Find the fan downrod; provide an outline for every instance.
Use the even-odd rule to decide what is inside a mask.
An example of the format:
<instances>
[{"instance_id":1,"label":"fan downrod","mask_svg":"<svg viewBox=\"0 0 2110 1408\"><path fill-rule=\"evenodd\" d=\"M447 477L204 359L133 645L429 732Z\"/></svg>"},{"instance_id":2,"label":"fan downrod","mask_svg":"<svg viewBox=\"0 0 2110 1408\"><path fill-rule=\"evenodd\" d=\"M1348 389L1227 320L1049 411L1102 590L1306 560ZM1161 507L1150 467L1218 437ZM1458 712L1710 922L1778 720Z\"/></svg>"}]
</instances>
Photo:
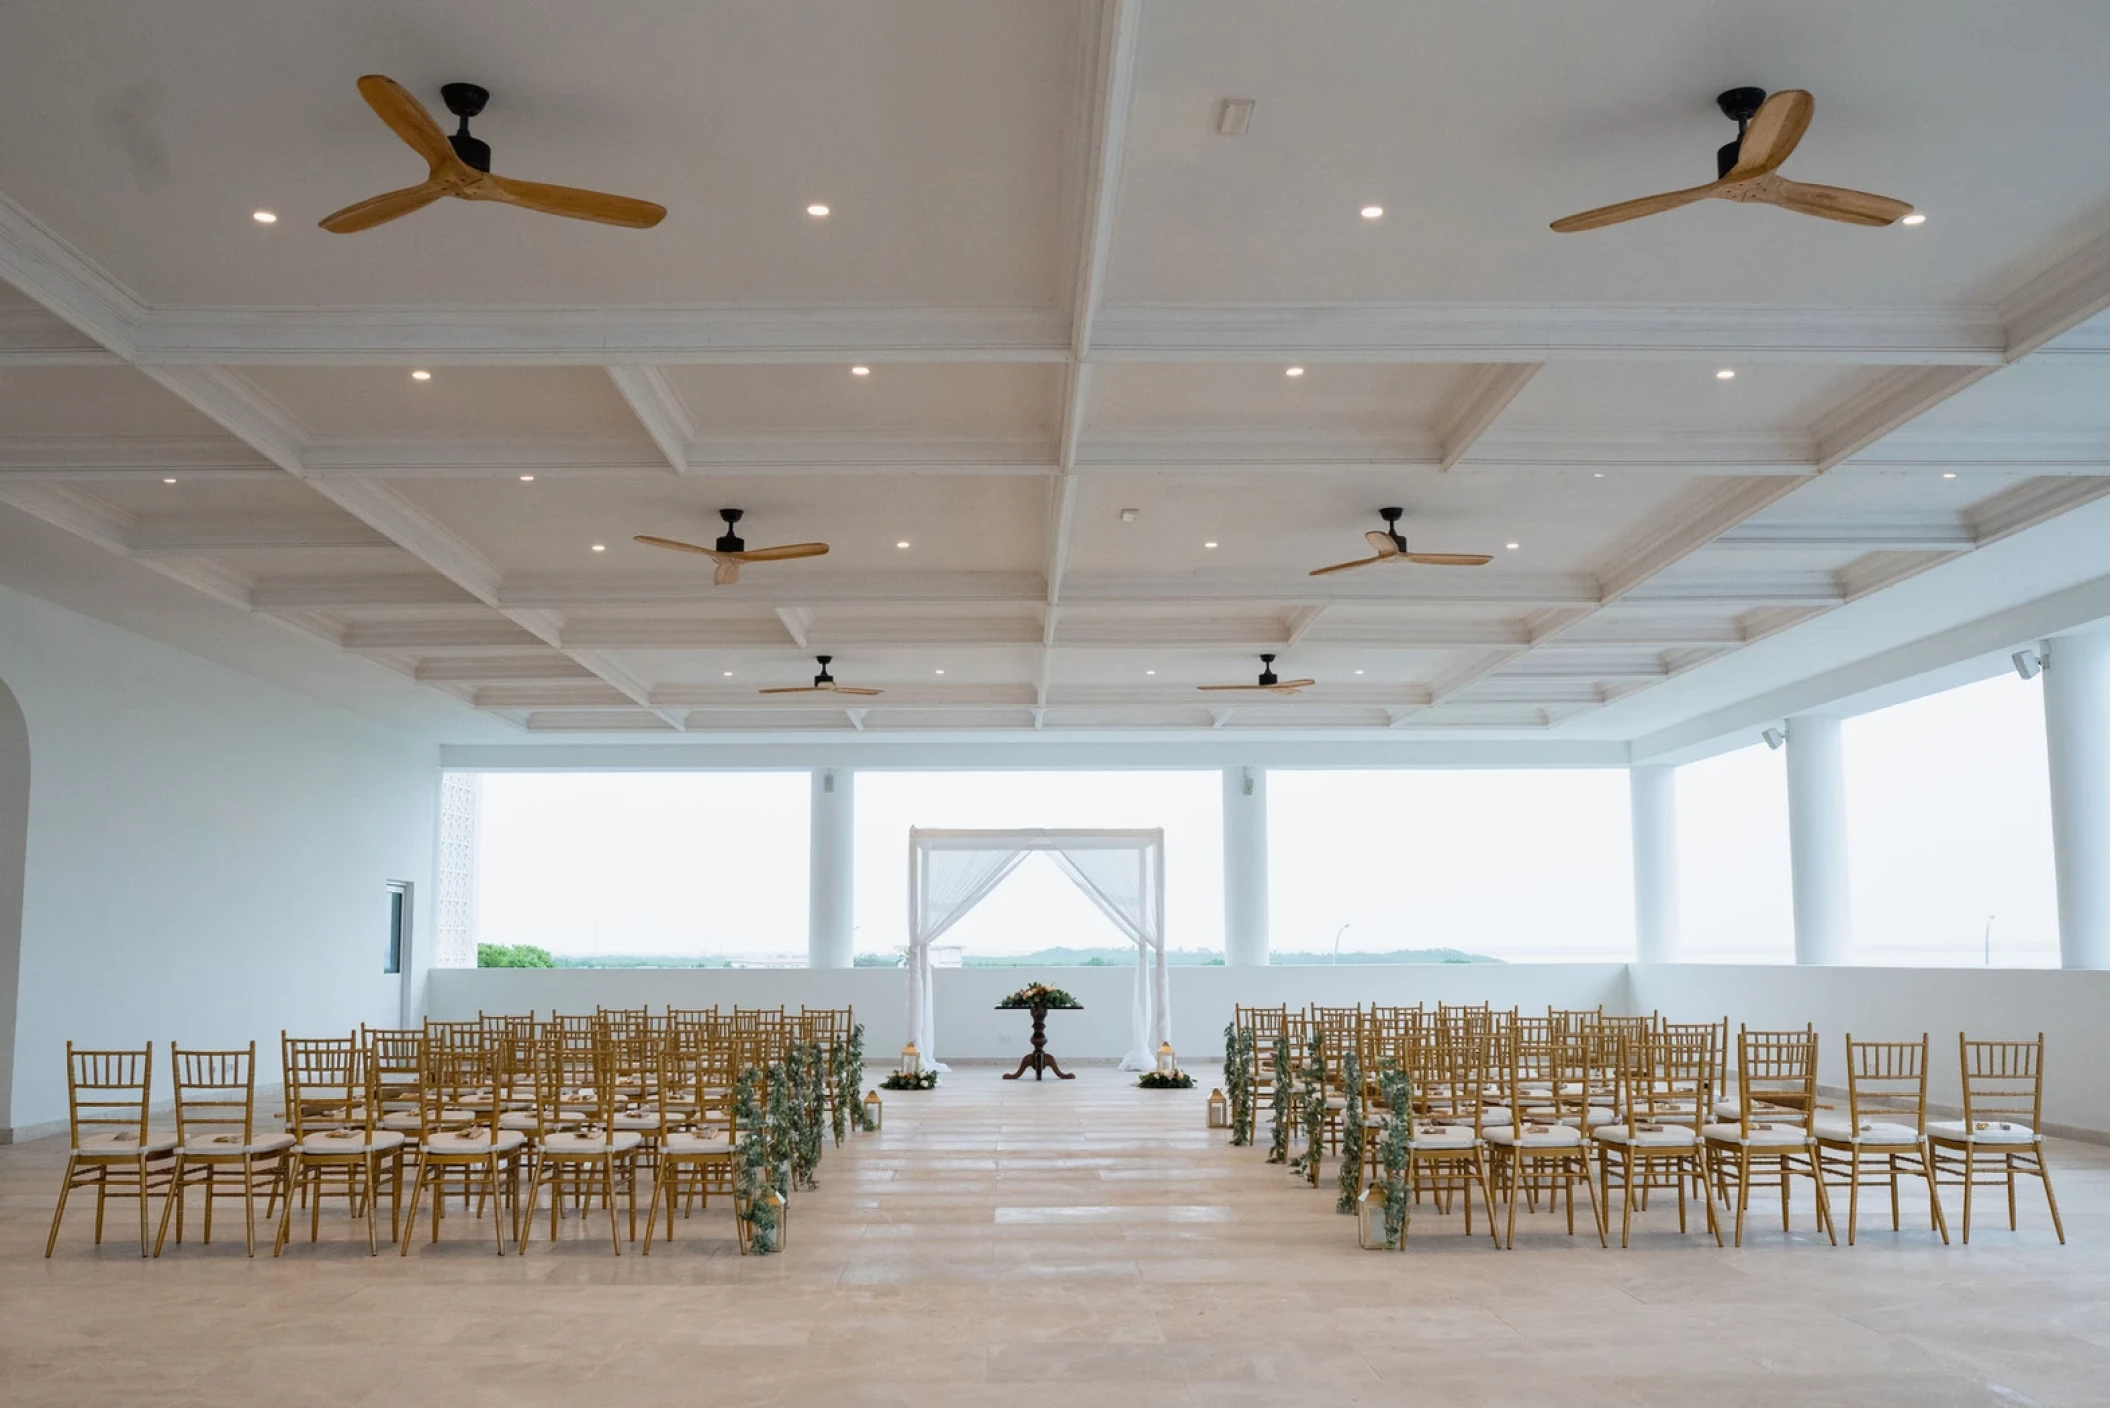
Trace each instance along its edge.
<instances>
[{"instance_id":1,"label":"fan downrod","mask_svg":"<svg viewBox=\"0 0 2110 1408\"><path fill-rule=\"evenodd\" d=\"M716 550L722 552L737 552L744 551L744 541L735 533L736 526L744 515L744 511L736 508L720 509L720 515L727 525L727 532L717 539L715 545Z\"/></svg>"},{"instance_id":2,"label":"fan downrod","mask_svg":"<svg viewBox=\"0 0 2110 1408\"><path fill-rule=\"evenodd\" d=\"M460 118L459 129L447 137L456 154L465 164L477 171L488 173L491 165L491 150L488 144L472 136L469 131L469 120L482 112L490 99L488 90L476 84L456 82L441 85L441 96L447 110Z\"/></svg>"},{"instance_id":3,"label":"fan downrod","mask_svg":"<svg viewBox=\"0 0 2110 1408\"><path fill-rule=\"evenodd\" d=\"M1380 518L1384 520L1387 526L1385 531L1402 552L1406 551L1406 542L1398 530L1398 524L1405 512L1404 507L1390 506L1379 509Z\"/></svg>"},{"instance_id":4,"label":"fan downrod","mask_svg":"<svg viewBox=\"0 0 2110 1408\"><path fill-rule=\"evenodd\" d=\"M1259 656L1263 663L1263 670L1260 675L1258 683L1262 686L1273 686L1279 682L1279 678L1272 669L1273 663L1277 657L1272 653L1264 653Z\"/></svg>"},{"instance_id":5,"label":"fan downrod","mask_svg":"<svg viewBox=\"0 0 2110 1408\"><path fill-rule=\"evenodd\" d=\"M834 683L829 667L833 659L832 655L816 655L816 659L820 667L820 672L814 678L814 683L816 687Z\"/></svg>"},{"instance_id":6,"label":"fan downrod","mask_svg":"<svg viewBox=\"0 0 2110 1408\"><path fill-rule=\"evenodd\" d=\"M1717 149L1717 180L1725 178L1740 156L1741 142L1751 120L1767 98L1767 91L1761 88L1747 86L1726 90L1717 96L1716 102L1723 114L1738 125L1738 138Z\"/></svg>"}]
</instances>

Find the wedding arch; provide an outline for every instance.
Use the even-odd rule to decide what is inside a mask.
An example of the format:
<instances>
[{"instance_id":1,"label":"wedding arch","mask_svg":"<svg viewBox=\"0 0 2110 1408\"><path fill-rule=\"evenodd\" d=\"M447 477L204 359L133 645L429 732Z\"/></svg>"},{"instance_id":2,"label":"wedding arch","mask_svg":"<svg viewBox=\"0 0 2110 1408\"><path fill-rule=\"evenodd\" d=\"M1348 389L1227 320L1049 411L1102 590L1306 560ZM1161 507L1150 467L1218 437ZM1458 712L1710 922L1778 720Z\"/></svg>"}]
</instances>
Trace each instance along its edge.
<instances>
[{"instance_id":1,"label":"wedding arch","mask_svg":"<svg viewBox=\"0 0 2110 1408\"><path fill-rule=\"evenodd\" d=\"M933 988L930 946L990 893L1032 853L1045 852L1136 947L1131 1046L1121 1066L1136 1071L1152 1066L1157 1045L1169 1039L1169 989L1164 942L1164 830L947 830L911 829L910 838L909 1032L927 1064L936 1065Z\"/></svg>"}]
</instances>

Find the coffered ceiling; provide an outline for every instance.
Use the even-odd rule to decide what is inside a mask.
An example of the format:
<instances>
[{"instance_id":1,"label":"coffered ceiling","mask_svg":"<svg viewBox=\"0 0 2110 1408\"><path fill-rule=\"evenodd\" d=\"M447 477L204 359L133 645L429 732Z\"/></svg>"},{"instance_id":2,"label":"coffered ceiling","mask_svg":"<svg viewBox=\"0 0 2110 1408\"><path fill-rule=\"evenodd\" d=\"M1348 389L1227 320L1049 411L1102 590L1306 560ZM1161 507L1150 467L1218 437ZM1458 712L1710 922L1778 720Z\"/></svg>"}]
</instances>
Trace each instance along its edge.
<instances>
[{"instance_id":1,"label":"coffered ceiling","mask_svg":"<svg viewBox=\"0 0 2110 1408\"><path fill-rule=\"evenodd\" d=\"M939 0L908 6L455 0L351 6L22 0L0 26L0 543L36 524L94 544L173 601L279 626L288 653L328 648L502 726L540 733L1246 730L1571 734L1674 676L1703 679L1739 651L2072 511L2110 492L2110 148L2091 132L2110 10L2088 3L1870 5L1263 3L1258 0ZM352 87L361 72L388 72L434 108L447 79L493 90L477 128L503 173L647 196L670 210L654 231L619 230L453 200L351 237L316 230L321 215L419 174ZM1812 89L1818 115L1789 172L1911 199L1927 222L1872 231L1719 201L1580 236L1545 228L1572 210L1703 180L1729 128L1712 96L1737 83ZM747 567L738 585L712 586L708 560L638 546L636 533L708 542L732 506L750 544L826 540L827 557ZM1414 550L1493 554L1479 570L1389 564L1318 578L1309 569L1357 556L1391 503ZM93 609L77 559L52 553L8 580ZM1195 690L1252 677L1262 651L1318 685L1296 698ZM806 680L816 653L880 697L757 694ZM1248 133L1217 132L1225 97L1256 100Z\"/></svg>"}]
</instances>

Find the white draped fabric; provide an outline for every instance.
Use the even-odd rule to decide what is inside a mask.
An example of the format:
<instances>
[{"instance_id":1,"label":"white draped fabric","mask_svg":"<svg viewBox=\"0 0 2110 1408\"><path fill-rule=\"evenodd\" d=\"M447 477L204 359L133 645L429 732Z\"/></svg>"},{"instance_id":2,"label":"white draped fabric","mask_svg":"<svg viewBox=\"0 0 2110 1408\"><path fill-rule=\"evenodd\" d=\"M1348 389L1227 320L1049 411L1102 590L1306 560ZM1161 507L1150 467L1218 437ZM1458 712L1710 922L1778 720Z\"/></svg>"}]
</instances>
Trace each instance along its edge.
<instances>
[{"instance_id":1,"label":"white draped fabric","mask_svg":"<svg viewBox=\"0 0 2110 1408\"><path fill-rule=\"evenodd\" d=\"M909 1031L927 1065L945 1069L935 1058L934 1006L930 945L1000 884L1030 853L1049 852L1062 870L1136 946L1137 961L1132 1008L1132 1044L1122 1068L1139 1071L1153 1066L1156 1047L1169 1038L1169 984L1164 945L1163 830L1041 830L948 831L912 829L910 839Z\"/></svg>"}]
</instances>

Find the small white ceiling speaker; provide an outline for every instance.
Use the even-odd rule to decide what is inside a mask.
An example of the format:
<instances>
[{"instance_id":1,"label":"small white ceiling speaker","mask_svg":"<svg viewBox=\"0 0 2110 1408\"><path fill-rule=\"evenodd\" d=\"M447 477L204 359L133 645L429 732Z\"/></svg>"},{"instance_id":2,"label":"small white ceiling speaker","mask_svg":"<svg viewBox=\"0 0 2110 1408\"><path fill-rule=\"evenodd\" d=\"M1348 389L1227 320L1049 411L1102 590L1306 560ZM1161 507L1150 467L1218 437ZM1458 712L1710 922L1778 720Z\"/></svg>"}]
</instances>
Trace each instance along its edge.
<instances>
[{"instance_id":1,"label":"small white ceiling speaker","mask_svg":"<svg viewBox=\"0 0 2110 1408\"><path fill-rule=\"evenodd\" d=\"M1218 130L1221 135L1232 137L1243 136L1248 132L1256 101L1248 98L1227 98L1222 101L1219 113Z\"/></svg>"},{"instance_id":2,"label":"small white ceiling speaker","mask_svg":"<svg viewBox=\"0 0 2110 1408\"><path fill-rule=\"evenodd\" d=\"M2026 681L2035 678L2044 668L2045 660L2043 655L2036 651L2026 649L2015 652L2011 657L2013 667L2020 678Z\"/></svg>"},{"instance_id":3,"label":"small white ceiling speaker","mask_svg":"<svg viewBox=\"0 0 2110 1408\"><path fill-rule=\"evenodd\" d=\"M1786 741L1787 736L1784 730L1778 727L1772 727L1763 730L1761 736L1767 747L1772 750L1779 750Z\"/></svg>"}]
</instances>

